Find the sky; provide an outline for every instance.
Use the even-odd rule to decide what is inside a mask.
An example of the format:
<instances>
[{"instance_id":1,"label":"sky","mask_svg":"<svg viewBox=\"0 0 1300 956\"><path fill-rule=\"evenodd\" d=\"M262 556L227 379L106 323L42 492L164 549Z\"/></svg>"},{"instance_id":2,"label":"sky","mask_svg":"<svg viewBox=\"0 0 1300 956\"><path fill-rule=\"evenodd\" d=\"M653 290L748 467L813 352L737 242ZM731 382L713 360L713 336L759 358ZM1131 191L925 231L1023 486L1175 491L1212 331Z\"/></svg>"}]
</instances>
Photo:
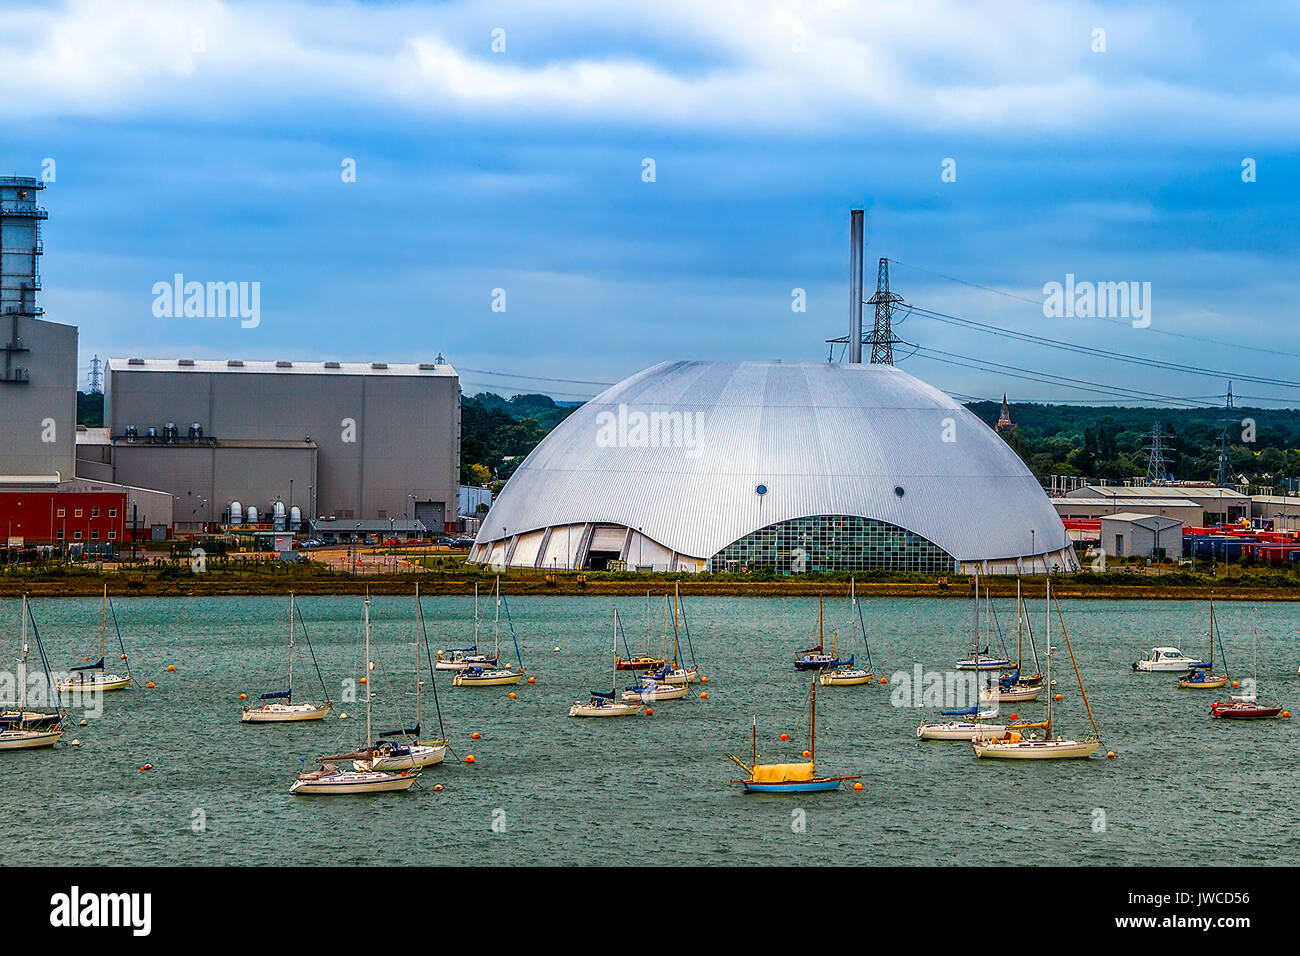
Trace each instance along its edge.
<instances>
[{"instance_id":1,"label":"sky","mask_svg":"<svg viewBox=\"0 0 1300 956\"><path fill-rule=\"evenodd\" d=\"M900 367L959 397L1136 404L1220 403L1230 377L1240 402L1300 406L1297 239L1300 155L1300 11L1267 4L711 2L250 3L155 0L31 4L9 0L0 9L0 174L46 177L42 303L48 318L80 327L81 364L111 356L377 361L452 361L467 393L539 391L574 401L658 361L678 359L825 361L848 323L849 209L865 208L868 293L881 256L891 259ZM159 316L155 285L184 280L259 284L257 326L229 316ZM1047 285L1132 282L1149 291L1146 315L1047 315ZM957 324L917 310L1180 367L1154 368Z\"/></svg>"}]
</instances>

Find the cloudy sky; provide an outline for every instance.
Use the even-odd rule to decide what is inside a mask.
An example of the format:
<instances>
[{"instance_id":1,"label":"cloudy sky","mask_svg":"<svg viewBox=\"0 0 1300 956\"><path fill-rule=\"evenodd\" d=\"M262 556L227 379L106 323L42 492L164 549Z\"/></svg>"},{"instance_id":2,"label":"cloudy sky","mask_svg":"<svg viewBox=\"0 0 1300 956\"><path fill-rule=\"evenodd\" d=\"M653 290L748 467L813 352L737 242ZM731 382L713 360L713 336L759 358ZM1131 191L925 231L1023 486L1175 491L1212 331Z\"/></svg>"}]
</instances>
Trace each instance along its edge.
<instances>
[{"instance_id":1,"label":"cloudy sky","mask_svg":"<svg viewBox=\"0 0 1300 956\"><path fill-rule=\"evenodd\" d=\"M892 287L912 306L1023 334L1192 368L1152 368L910 313L898 328L904 368L960 396L1150 404L1149 395L1213 403L1233 374L1235 392L1266 404L1300 404L1297 239L1300 111L1300 14L1264 5L767 2L568 0L562 3L79 2L32 4L9 0L0 11L0 175L49 176L42 301L51 319L80 326L82 361L112 355L417 361L442 353L461 369L466 392L537 390L576 400L648 364L671 358L826 360L826 339L847 331L848 209L866 207L868 286L878 257L890 257ZM236 318L155 316L153 286L179 273L189 281L260 282L260 324L244 329ZM1149 319L1045 316L1044 284L1075 281L1150 283ZM792 310L794 289L805 291L807 311Z\"/></svg>"}]
</instances>

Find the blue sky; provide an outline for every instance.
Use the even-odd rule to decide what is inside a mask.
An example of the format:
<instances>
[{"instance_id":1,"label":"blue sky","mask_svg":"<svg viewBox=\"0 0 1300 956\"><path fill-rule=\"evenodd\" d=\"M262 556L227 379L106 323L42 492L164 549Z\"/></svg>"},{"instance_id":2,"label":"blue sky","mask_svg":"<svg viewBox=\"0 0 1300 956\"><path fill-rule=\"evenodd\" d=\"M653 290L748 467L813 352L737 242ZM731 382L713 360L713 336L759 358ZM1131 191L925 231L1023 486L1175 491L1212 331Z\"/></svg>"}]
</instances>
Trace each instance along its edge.
<instances>
[{"instance_id":1,"label":"blue sky","mask_svg":"<svg viewBox=\"0 0 1300 956\"><path fill-rule=\"evenodd\" d=\"M848 209L866 207L868 286L878 257L892 257L893 288L917 306L1055 339L1285 383L1234 383L1237 394L1300 405L1300 324L1295 320L1300 102L1300 14L1263 5L730 3L254 3L136 1L119 3L7 4L0 11L0 174L35 175L53 158L41 299L50 319L80 326L82 357L118 355L417 361L442 353L462 371L466 392L537 390L576 399L656 361L678 358L825 360L824 339L846 331ZM1100 393L912 356L902 367L957 395L1046 400L1124 400L1114 387L1180 397L1214 396L1227 386L1222 376L1147 369L963 330L913 314L897 331L911 343L1098 384ZM180 272L189 280L261 282L261 324L252 330L226 318L155 318L151 286ZM1044 317L1042 287L1071 273L1081 280L1151 282L1151 323ZM807 312L791 312L792 289L806 289ZM490 309L495 288L506 289L506 312ZM1257 181L1242 182L1243 159L1256 161ZM341 179L346 158L356 159L356 182ZM938 277L937 273L1006 292L1000 295ZM655 182L642 181L644 158L655 160ZM956 181L940 179L947 158L956 161ZM504 30L505 52L493 52L493 30Z\"/></svg>"}]
</instances>

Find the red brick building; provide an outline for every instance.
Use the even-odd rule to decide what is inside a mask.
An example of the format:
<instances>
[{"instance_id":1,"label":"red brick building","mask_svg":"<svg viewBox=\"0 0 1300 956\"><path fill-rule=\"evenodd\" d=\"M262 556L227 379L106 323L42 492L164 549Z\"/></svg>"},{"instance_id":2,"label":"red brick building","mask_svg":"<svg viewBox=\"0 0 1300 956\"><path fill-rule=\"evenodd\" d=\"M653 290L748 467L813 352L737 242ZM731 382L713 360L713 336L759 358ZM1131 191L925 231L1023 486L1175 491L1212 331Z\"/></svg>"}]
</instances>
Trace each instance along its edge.
<instances>
[{"instance_id":1,"label":"red brick building","mask_svg":"<svg viewBox=\"0 0 1300 956\"><path fill-rule=\"evenodd\" d=\"M127 541L127 495L125 491L82 491L44 489L40 490L0 490L0 530L11 547L48 544L57 545L83 543L119 543Z\"/></svg>"}]
</instances>

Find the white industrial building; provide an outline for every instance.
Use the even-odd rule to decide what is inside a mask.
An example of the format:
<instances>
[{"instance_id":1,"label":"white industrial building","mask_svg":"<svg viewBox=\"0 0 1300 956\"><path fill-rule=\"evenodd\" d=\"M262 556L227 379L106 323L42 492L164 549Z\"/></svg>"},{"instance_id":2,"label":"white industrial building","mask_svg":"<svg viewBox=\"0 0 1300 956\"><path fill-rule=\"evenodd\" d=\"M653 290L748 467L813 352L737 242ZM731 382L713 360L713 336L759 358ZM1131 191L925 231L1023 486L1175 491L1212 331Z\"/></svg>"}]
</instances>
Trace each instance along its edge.
<instances>
[{"instance_id":1,"label":"white industrial building","mask_svg":"<svg viewBox=\"0 0 1300 956\"><path fill-rule=\"evenodd\" d=\"M1183 523L1180 519L1132 512L1123 512L1102 517L1100 539L1102 549L1107 556L1120 558L1127 557L1158 558L1175 557L1181 556Z\"/></svg>"}]
</instances>

